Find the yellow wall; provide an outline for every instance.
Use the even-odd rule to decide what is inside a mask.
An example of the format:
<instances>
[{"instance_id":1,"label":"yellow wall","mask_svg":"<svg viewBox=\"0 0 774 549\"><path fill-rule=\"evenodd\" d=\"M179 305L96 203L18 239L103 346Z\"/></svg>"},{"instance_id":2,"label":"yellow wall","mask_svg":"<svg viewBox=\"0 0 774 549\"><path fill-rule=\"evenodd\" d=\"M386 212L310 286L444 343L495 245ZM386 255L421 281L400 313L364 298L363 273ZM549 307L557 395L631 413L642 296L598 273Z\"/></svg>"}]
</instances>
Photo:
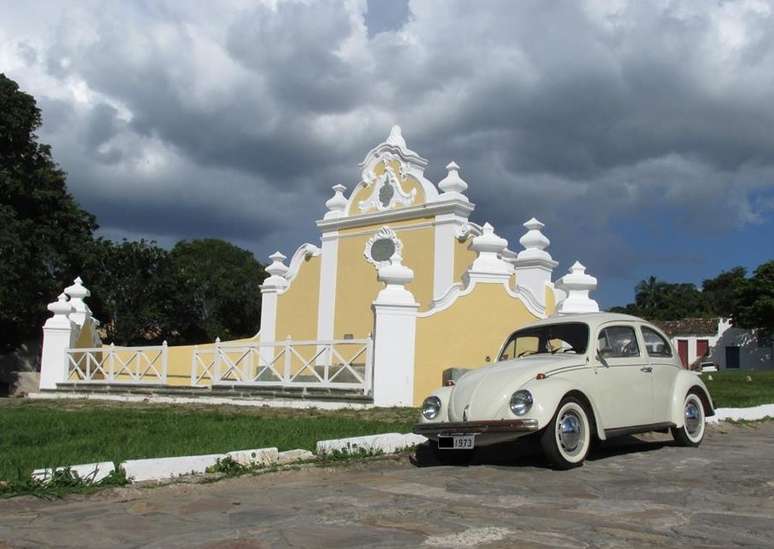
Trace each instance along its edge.
<instances>
[{"instance_id":1,"label":"yellow wall","mask_svg":"<svg viewBox=\"0 0 774 549\"><path fill-rule=\"evenodd\" d=\"M360 202L368 199L373 192L373 186L369 185L367 186L362 183L360 183L353 193L353 198L351 201L352 206L349 215L357 215L375 210L373 209L365 211L361 211L359 207ZM401 187L405 192L410 193L416 189L415 199L410 206L426 203L426 197L422 185L411 176L407 176L401 180ZM384 174L384 163L380 162L374 169L374 174L377 176ZM398 172L399 162L396 160L392 162L396 174ZM396 205L394 210L405 206Z\"/></svg>"},{"instance_id":2,"label":"yellow wall","mask_svg":"<svg viewBox=\"0 0 774 549\"><path fill-rule=\"evenodd\" d=\"M462 276L467 270L476 258L477 254L472 250L469 249L470 239L469 239L464 242L455 239L454 266L454 282L458 282L462 280Z\"/></svg>"},{"instance_id":3,"label":"yellow wall","mask_svg":"<svg viewBox=\"0 0 774 549\"><path fill-rule=\"evenodd\" d=\"M415 405L419 405L425 397L442 384L442 373L445 369L454 367L467 368L476 368L486 365L487 355L493 361L508 335L518 328L536 319L519 300L510 296L501 284L479 283L470 294L460 297L449 308L431 316L417 319L414 392Z\"/></svg>"},{"instance_id":4,"label":"yellow wall","mask_svg":"<svg viewBox=\"0 0 774 549\"><path fill-rule=\"evenodd\" d=\"M366 243L385 223L340 231L339 239L334 326L334 338L340 339L346 334L351 334L357 339L366 337L373 331L373 313L370 306L383 286L377 279L377 270L363 255ZM434 228L428 225L434 218L422 218L414 220L385 224L395 231L403 245L402 251L403 263L414 271L414 280L407 286L420 304L420 309L427 308L432 299L434 258ZM413 228L416 224L427 225Z\"/></svg>"},{"instance_id":5,"label":"yellow wall","mask_svg":"<svg viewBox=\"0 0 774 549\"><path fill-rule=\"evenodd\" d=\"M286 292L278 296L277 313L275 336L276 340L284 340L289 336L295 340L312 340L317 339L317 324L321 260L321 255L310 257L301 264L299 271Z\"/></svg>"},{"instance_id":6,"label":"yellow wall","mask_svg":"<svg viewBox=\"0 0 774 549\"><path fill-rule=\"evenodd\" d=\"M554 314L556 308L555 301L555 296L552 288L546 285L545 292L545 315L550 316Z\"/></svg>"}]
</instances>

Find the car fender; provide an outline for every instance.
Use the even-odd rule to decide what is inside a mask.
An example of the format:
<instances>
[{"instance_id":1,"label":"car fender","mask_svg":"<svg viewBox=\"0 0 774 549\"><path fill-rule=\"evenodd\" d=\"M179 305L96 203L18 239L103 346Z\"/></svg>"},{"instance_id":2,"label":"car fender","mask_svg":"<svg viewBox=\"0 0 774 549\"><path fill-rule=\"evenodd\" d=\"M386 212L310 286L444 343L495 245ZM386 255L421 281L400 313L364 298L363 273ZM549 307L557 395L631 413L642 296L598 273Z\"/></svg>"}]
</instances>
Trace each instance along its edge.
<instances>
[{"instance_id":1,"label":"car fender","mask_svg":"<svg viewBox=\"0 0 774 549\"><path fill-rule=\"evenodd\" d=\"M441 402L441 409L437 417L431 420L426 419L420 412L420 423L434 423L447 422L449 421L448 412L448 408L453 387L449 386L444 386L433 391L428 397L435 396L439 398Z\"/></svg>"},{"instance_id":2,"label":"car fender","mask_svg":"<svg viewBox=\"0 0 774 549\"><path fill-rule=\"evenodd\" d=\"M537 418L540 430L547 426L556 412L560 402L567 395L571 393L576 394L588 403L594 416L590 418L594 423L597 435L602 441L606 438L602 426L603 422L596 404L590 394L575 382L559 376L552 376L541 380L533 379L520 388L528 390L533 394L533 406L524 418Z\"/></svg>"},{"instance_id":3,"label":"car fender","mask_svg":"<svg viewBox=\"0 0 774 549\"><path fill-rule=\"evenodd\" d=\"M676 377L673 389L670 414L671 420L677 427L682 427L684 423L683 405L686 396L690 390L694 390L698 392L704 406L704 412L706 417L715 415L715 409L709 391L699 375L694 372L687 370L681 370Z\"/></svg>"}]
</instances>

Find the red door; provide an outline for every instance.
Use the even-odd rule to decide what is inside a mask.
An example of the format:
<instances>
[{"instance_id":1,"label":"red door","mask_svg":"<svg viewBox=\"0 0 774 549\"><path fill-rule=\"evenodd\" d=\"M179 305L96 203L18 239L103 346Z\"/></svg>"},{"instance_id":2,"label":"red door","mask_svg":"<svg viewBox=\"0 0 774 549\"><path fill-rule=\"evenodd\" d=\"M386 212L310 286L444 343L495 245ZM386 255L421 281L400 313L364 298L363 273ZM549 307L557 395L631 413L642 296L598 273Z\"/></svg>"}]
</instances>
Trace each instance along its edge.
<instances>
[{"instance_id":1,"label":"red door","mask_svg":"<svg viewBox=\"0 0 774 549\"><path fill-rule=\"evenodd\" d=\"M706 357L709 353L709 345L708 340L704 339L698 339L696 343L696 352L698 358L702 358Z\"/></svg>"},{"instance_id":2,"label":"red door","mask_svg":"<svg viewBox=\"0 0 774 549\"><path fill-rule=\"evenodd\" d=\"M688 341L680 339L678 342L678 353L682 364L684 368L688 368Z\"/></svg>"}]
</instances>

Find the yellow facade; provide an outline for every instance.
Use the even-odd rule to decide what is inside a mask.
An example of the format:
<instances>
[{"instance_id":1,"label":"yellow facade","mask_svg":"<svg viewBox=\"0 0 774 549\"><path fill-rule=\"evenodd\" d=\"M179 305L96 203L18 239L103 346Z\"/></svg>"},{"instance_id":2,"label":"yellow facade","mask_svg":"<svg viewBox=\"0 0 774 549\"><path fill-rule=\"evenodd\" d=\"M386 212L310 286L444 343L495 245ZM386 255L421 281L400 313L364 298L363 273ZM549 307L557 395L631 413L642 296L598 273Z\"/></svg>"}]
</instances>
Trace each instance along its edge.
<instances>
[{"instance_id":1,"label":"yellow facade","mask_svg":"<svg viewBox=\"0 0 774 549\"><path fill-rule=\"evenodd\" d=\"M295 278L286 292L278 296L278 304L275 337L276 341L290 337L297 340L312 340L317 338L317 309L319 300L320 256L313 256L304 260Z\"/></svg>"},{"instance_id":2,"label":"yellow facade","mask_svg":"<svg viewBox=\"0 0 774 549\"><path fill-rule=\"evenodd\" d=\"M516 329L537 319L519 299L511 297L502 284L476 284L471 293L460 297L448 308L426 317L417 317L414 386L414 404L419 405L428 394L441 385L443 371L449 368L476 368L484 366L497 359L497 354L508 336Z\"/></svg>"}]
</instances>

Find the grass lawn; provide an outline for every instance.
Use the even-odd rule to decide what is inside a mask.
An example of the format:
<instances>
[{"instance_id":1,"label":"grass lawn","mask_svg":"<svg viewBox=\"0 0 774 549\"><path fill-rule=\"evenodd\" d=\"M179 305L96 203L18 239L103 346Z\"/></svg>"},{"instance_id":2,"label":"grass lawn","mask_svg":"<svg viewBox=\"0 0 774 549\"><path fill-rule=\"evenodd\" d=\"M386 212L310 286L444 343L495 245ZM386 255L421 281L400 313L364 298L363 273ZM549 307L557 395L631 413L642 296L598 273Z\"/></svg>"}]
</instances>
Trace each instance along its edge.
<instances>
[{"instance_id":1,"label":"grass lawn","mask_svg":"<svg viewBox=\"0 0 774 549\"><path fill-rule=\"evenodd\" d=\"M749 407L764 404L774 404L774 371L768 370L759 371L743 370L732 371L724 370L719 372L701 374L702 378L709 390L716 407ZM747 381L748 375L751 381Z\"/></svg>"},{"instance_id":2,"label":"grass lawn","mask_svg":"<svg viewBox=\"0 0 774 549\"><path fill-rule=\"evenodd\" d=\"M387 409L334 411L180 405L160 405L87 401L41 401L22 399L0 399L0 480L16 480L25 477L35 468L105 461L119 462L128 459L218 453L232 450L268 447L278 447L280 451L296 448L313 450L317 440L389 432L409 432L419 413L414 409Z\"/></svg>"}]
</instances>

